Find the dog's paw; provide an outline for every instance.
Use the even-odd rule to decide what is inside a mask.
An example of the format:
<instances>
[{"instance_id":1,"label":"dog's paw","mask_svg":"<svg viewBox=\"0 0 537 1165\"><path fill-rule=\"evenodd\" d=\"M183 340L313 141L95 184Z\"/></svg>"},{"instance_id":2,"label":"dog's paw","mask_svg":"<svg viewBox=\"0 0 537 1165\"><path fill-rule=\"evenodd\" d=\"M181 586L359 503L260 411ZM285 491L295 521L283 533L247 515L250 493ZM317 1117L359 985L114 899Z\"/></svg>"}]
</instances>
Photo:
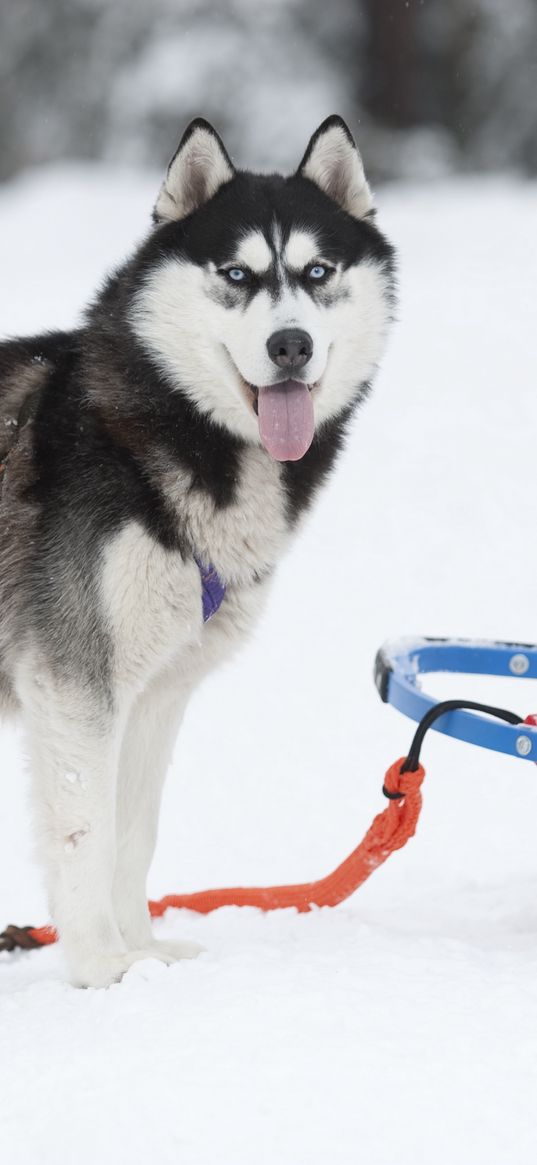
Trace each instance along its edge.
<instances>
[{"instance_id":1,"label":"dog's paw","mask_svg":"<svg viewBox=\"0 0 537 1165\"><path fill-rule=\"evenodd\" d=\"M151 952L125 952L115 955L102 955L86 959L71 961L71 984L76 987L107 987L119 981L136 959L155 957Z\"/></svg>"},{"instance_id":2,"label":"dog's paw","mask_svg":"<svg viewBox=\"0 0 537 1165\"><path fill-rule=\"evenodd\" d=\"M161 942L153 939L146 947L112 956L103 956L89 960L83 964L74 967L71 977L72 985L79 987L106 987L118 982L134 963L146 959L158 960L168 965L182 959L194 958L204 949L197 944L190 942Z\"/></svg>"}]
</instances>

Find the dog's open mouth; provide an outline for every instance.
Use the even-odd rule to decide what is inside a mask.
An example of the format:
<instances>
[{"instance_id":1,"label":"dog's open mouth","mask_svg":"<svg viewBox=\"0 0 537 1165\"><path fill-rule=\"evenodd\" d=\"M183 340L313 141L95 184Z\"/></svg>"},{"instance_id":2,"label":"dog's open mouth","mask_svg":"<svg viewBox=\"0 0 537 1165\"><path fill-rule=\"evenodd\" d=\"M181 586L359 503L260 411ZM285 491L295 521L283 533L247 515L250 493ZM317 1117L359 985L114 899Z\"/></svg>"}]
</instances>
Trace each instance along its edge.
<instances>
[{"instance_id":1,"label":"dog's open mouth","mask_svg":"<svg viewBox=\"0 0 537 1165\"><path fill-rule=\"evenodd\" d=\"M252 406L258 420L260 438L265 448L276 461L295 461L302 458L312 443L315 427L313 402L311 396L313 386L300 381L289 380L272 385L257 387L246 383Z\"/></svg>"}]
</instances>

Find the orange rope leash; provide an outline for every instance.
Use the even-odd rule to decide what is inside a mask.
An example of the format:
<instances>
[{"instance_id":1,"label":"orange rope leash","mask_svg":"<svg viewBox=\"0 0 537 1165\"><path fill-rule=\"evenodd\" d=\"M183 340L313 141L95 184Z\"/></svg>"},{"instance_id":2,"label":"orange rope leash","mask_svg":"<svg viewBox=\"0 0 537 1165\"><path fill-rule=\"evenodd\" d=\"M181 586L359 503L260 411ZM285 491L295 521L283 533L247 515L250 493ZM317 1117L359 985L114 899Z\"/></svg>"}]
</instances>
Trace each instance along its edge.
<instances>
[{"instance_id":1,"label":"orange rope leash","mask_svg":"<svg viewBox=\"0 0 537 1165\"><path fill-rule=\"evenodd\" d=\"M422 803L420 787L426 772L420 763L415 771L400 771L407 758L400 758L387 770L384 787L385 793L390 799L387 808L375 817L372 824L360 844L334 871L325 877L313 882L267 887L213 889L181 895L170 894L159 900L148 901L151 917L161 917L168 908L188 909L205 914L227 905L256 907L264 911L293 907L300 912L310 911L313 907L334 906L346 899L396 850L402 848L415 833ZM9 925L0 937L0 949L11 950L20 947L27 949L48 945L57 941L58 935L53 926L20 928Z\"/></svg>"}]
</instances>

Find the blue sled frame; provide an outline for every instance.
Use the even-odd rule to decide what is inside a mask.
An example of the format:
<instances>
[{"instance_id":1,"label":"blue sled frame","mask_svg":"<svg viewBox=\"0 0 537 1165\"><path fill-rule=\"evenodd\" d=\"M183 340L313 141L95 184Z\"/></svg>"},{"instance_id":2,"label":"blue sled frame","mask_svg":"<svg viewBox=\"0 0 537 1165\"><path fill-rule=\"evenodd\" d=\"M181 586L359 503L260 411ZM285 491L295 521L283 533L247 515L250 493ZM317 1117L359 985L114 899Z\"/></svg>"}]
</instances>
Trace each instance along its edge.
<instances>
[{"instance_id":1,"label":"blue sled frame","mask_svg":"<svg viewBox=\"0 0 537 1165\"><path fill-rule=\"evenodd\" d=\"M440 672L500 676L537 679L537 645L518 644L490 641L476 641L426 638L412 640L408 639L387 643L378 650L375 663L375 683L383 701L391 704L412 720L418 721L439 702L420 689L420 676L427 673ZM524 724L510 725L476 713L456 710L445 713L431 727L440 732L470 743L518 758L537 762L537 728Z\"/></svg>"}]
</instances>

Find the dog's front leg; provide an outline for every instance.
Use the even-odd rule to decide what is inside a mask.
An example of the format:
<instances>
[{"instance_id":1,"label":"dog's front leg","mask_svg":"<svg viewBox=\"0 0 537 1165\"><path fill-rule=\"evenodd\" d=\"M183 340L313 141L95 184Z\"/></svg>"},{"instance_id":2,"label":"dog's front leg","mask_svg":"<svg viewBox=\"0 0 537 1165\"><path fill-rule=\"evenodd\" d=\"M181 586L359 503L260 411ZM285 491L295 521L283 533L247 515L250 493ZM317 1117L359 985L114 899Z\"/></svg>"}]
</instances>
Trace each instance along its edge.
<instances>
[{"instance_id":1,"label":"dog's front leg","mask_svg":"<svg viewBox=\"0 0 537 1165\"><path fill-rule=\"evenodd\" d=\"M187 699L187 690L172 673L153 680L133 704L124 735L119 764L117 815L117 858L113 894L116 916L121 933L129 949L147 948L166 961L194 957L201 949L193 942L163 942L153 937L147 903L146 879L156 842L162 787Z\"/></svg>"},{"instance_id":2,"label":"dog's front leg","mask_svg":"<svg viewBox=\"0 0 537 1165\"><path fill-rule=\"evenodd\" d=\"M117 924L111 896L116 862L116 801L118 760L125 716L89 693L59 682L39 669L27 666L18 688L23 707L31 761L38 849L45 871L52 918L58 929L73 983L82 986L104 986L118 979L135 960L156 953L143 950L129 951Z\"/></svg>"}]
</instances>

